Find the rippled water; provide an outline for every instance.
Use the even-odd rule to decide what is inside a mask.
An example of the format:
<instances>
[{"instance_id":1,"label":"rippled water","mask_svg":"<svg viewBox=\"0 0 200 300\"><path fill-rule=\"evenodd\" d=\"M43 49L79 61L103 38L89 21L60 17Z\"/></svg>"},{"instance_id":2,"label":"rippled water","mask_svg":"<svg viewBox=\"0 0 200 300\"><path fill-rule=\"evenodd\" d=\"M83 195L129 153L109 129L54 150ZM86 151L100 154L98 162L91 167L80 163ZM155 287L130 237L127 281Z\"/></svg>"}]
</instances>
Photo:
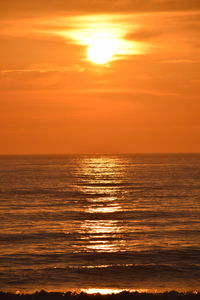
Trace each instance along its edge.
<instances>
[{"instance_id":1,"label":"rippled water","mask_svg":"<svg viewBox=\"0 0 200 300\"><path fill-rule=\"evenodd\" d=\"M42 288L47 290L98 289L123 289L162 290L200 290L200 155L151 155L87 155L45 156L0 156L0 165L0 289L6 291L34 291Z\"/></svg>"}]
</instances>

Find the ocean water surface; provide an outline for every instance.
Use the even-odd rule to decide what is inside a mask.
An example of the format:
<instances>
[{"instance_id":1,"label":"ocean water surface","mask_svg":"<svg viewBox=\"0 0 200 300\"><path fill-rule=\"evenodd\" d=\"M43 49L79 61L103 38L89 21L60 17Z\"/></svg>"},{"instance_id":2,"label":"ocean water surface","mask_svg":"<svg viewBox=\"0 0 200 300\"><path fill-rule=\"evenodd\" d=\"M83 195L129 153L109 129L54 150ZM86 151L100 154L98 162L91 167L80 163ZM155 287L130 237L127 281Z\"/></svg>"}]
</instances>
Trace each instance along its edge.
<instances>
[{"instance_id":1,"label":"ocean water surface","mask_svg":"<svg viewBox=\"0 0 200 300\"><path fill-rule=\"evenodd\" d=\"M53 291L83 290L88 291L107 291L128 289L145 291L182 290L200 290L200 154L194 154L138 154L132 155L69 155L47 156L0 156L0 290L30 292L42 289Z\"/></svg>"}]
</instances>

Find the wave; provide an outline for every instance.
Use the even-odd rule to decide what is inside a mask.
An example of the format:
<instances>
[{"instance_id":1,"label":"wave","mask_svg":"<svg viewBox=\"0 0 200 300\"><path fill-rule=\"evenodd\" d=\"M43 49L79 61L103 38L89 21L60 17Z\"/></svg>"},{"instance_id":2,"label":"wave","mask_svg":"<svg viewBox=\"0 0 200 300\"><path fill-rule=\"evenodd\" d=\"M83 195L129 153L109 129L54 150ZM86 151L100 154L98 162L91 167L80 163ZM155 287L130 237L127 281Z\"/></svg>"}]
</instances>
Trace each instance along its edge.
<instances>
[{"instance_id":1,"label":"wave","mask_svg":"<svg viewBox=\"0 0 200 300\"><path fill-rule=\"evenodd\" d=\"M55 287L58 285L76 287L89 287L94 286L98 283L99 286L108 286L113 287L119 285L124 288L131 288L129 287L138 288L163 287L163 282L167 288L171 286L175 287L180 286L181 281L181 286L187 289L192 286L198 287L200 272L200 266L192 265L189 266L185 265L180 266L172 265L163 265L159 264L155 265L150 264L146 265L128 265L112 266L84 267L50 267L40 267L29 268L11 269L6 272L1 271L0 276L1 284L4 288L14 286L29 287L33 284L35 288L40 285L47 286L47 285Z\"/></svg>"},{"instance_id":2,"label":"wave","mask_svg":"<svg viewBox=\"0 0 200 300\"><path fill-rule=\"evenodd\" d=\"M68 253L56 252L58 253L52 252L25 253L5 254L0 256L1 267L12 266L21 266L19 265L28 266L39 265L52 264L55 266L61 265L65 265L65 267L73 266L82 268L84 266L96 267L103 265L113 266L118 265L116 266L125 265L125 266L132 265L152 265L156 264L163 265L173 265L181 267L185 265L196 265L200 264L199 260L200 254L200 249L192 247L185 247L187 248L175 249L158 249L142 251L123 251L108 253L110 252L95 252L95 253L83 251L78 252L74 253L69 251Z\"/></svg>"},{"instance_id":3,"label":"wave","mask_svg":"<svg viewBox=\"0 0 200 300\"><path fill-rule=\"evenodd\" d=\"M120 232L108 233L102 231L101 233L96 233L78 232L74 233L64 232L53 232L47 231L43 232L41 231L33 233L12 233L10 234L2 233L0 237L0 242L4 242L8 244L11 243L15 243L19 242L24 244L31 243L29 242L35 243L40 240L45 241L45 240L50 241L48 240L61 241L59 242L66 241L73 241L82 242L83 240L98 241L108 241L106 242L113 241L121 241L123 238L123 241L139 240L143 239L147 234L149 238L157 237L161 234L159 230L151 229L147 229L144 231L143 229L135 231L131 231L131 226L128 231L124 234ZM179 229L173 231L167 230L163 230L162 236L166 236L170 235L172 237L178 236L179 238L186 235L192 237L190 236L198 237L200 234L200 230L191 230L187 229L183 230Z\"/></svg>"}]
</instances>

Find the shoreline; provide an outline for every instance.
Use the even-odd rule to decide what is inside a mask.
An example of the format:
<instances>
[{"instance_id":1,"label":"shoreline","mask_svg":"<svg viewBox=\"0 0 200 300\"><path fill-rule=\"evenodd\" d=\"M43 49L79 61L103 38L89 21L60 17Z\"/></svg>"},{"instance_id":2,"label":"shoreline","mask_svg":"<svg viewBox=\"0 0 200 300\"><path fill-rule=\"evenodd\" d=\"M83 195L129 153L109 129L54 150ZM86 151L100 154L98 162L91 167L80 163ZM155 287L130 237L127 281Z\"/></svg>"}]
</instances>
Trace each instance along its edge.
<instances>
[{"instance_id":1,"label":"shoreline","mask_svg":"<svg viewBox=\"0 0 200 300\"><path fill-rule=\"evenodd\" d=\"M184 292L172 291L158 292L152 293L154 292L140 292L136 291L132 292L124 290L124 291L117 293L110 293L106 294L94 293L79 292L79 293L69 291L67 292L48 292L44 290L40 290L42 291L37 291L33 293L21 293L19 290L14 293L10 292L0 291L0 299L3 300L62 300L169 300L173 299L174 300L178 299L183 300L195 300L200 299L200 291L192 291Z\"/></svg>"}]
</instances>

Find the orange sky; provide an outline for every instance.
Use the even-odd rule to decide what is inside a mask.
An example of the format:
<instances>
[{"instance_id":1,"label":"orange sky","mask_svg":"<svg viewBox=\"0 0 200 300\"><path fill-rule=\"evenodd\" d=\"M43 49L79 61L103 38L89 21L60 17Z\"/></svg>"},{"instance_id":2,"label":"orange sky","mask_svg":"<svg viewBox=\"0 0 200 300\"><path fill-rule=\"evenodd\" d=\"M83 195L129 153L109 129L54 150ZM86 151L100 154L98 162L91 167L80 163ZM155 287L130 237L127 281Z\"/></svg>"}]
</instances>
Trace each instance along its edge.
<instances>
[{"instance_id":1,"label":"orange sky","mask_svg":"<svg viewBox=\"0 0 200 300\"><path fill-rule=\"evenodd\" d=\"M101 153L168 152L200 152L200 0L91 0L70 1L58 0L8 0L0 2L0 134L0 154L65 153ZM101 66L92 62L87 58L87 34L95 33L96 28L114 32L127 45L133 45L134 50L129 51L123 50L113 55L113 60Z\"/></svg>"}]
</instances>

